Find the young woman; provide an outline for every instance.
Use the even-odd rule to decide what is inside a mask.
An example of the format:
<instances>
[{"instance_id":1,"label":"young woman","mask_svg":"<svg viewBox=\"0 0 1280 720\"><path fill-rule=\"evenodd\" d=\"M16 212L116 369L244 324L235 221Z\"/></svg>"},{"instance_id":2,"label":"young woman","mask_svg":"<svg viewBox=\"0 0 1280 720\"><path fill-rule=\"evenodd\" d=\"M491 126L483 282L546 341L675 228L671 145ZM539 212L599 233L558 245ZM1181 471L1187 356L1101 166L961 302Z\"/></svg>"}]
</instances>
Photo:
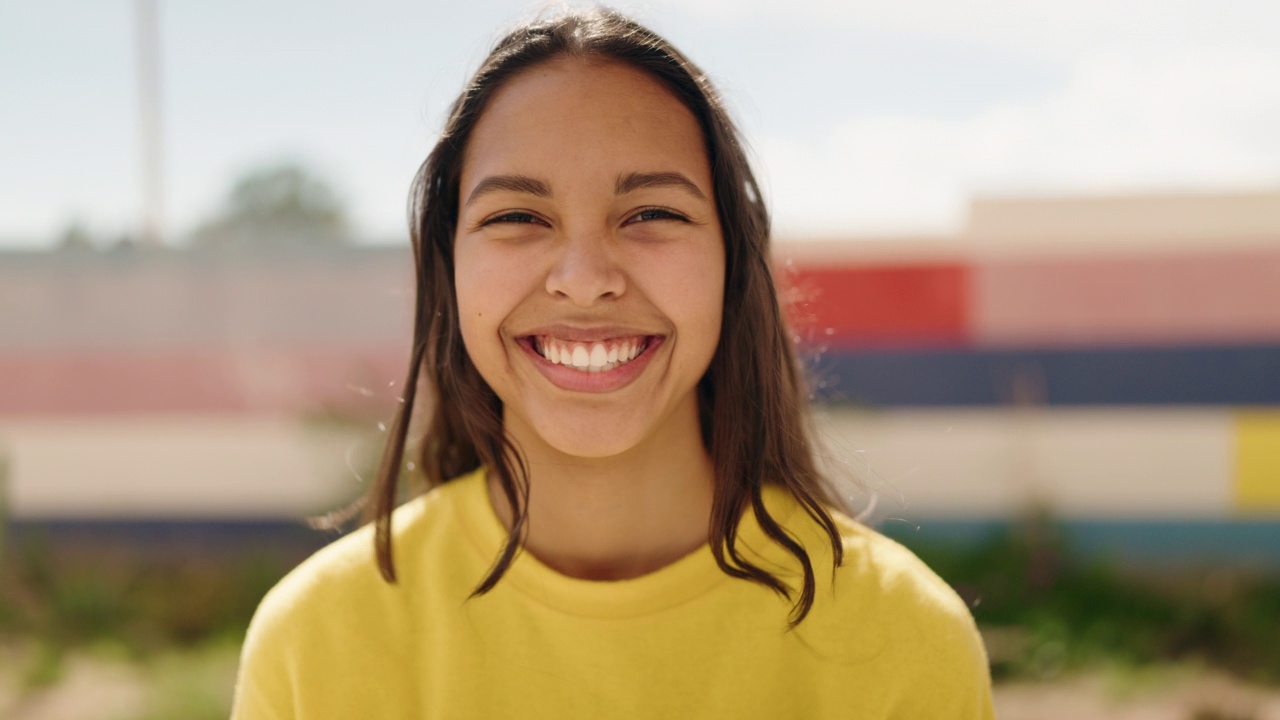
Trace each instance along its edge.
<instances>
[{"instance_id":1,"label":"young woman","mask_svg":"<svg viewBox=\"0 0 1280 720\"><path fill-rule=\"evenodd\" d=\"M367 506L369 524L326 547L290 574L263 600L245 640L234 713L239 718L991 718L986 656L972 619L955 593L902 547L844 517L816 469L805 423L806 399L769 271L767 213L734 127L706 76L662 38L616 13L593 9L526 24L500 41L463 92L415 183L413 238L418 277L413 352L404 399ZM407 443L430 489L396 508Z\"/></svg>"}]
</instances>

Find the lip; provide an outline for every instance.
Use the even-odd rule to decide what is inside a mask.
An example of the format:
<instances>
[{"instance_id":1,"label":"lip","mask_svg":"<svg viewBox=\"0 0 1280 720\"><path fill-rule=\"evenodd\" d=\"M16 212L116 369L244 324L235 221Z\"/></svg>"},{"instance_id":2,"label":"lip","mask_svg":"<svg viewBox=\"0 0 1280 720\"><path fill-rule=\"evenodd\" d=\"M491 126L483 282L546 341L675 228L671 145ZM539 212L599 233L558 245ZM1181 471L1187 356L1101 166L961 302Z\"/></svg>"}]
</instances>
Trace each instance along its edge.
<instances>
[{"instance_id":1,"label":"lip","mask_svg":"<svg viewBox=\"0 0 1280 720\"><path fill-rule=\"evenodd\" d=\"M614 325L606 326L582 327L560 324L553 324L530 329L518 333L517 337L523 338L529 336L546 335L565 341L587 343L627 337L645 336L650 337L660 337L660 333L632 326Z\"/></svg>"},{"instance_id":2,"label":"lip","mask_svg":"<svg viewBox=\"0 0 1280 720\"><path fill-rule=\"evenodd\" d=\"M516 337L516 343L539 371L555 386L566 391L588 393L607 393L622 389L633 382L644 370L666 340L666 336L650 334L630 328L608 327L587 329L550 326ZM550 362L534 349L532 339L533 335L550 335L559 339L577 342L594 342L613 338L642 336L646 337L646 346L643 352L629 362L607 371L594 373L581 371Z\"/></svg>"}]
</instances>

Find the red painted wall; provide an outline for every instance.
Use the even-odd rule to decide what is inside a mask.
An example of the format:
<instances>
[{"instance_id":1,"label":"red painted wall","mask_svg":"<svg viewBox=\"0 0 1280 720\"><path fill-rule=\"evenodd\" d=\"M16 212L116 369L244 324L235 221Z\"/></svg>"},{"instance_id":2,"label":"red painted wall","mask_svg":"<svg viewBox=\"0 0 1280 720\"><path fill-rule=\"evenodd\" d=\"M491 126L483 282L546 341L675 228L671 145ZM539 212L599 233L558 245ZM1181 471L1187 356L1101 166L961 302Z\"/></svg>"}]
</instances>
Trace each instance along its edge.
<instances>
[{"instance_id":1,"label":"red painted wall","mask_svg":"<svg viewBox=\"0 0 1280 720\"><path fill-rule=\"evenodd\" d=\"M0 417L178 414L188 413L289 415L334 412L347 416L385 416L393 407L407 369L407 350L399 347L343 347L278 350L96 351L46 352L0 355Z\"/></svg>"},{"instance_id":2,"label":"red painted wall","mask_svg":"<svg viewBox=\"0 0 1280 720\"><path fill-rule=\"evenodd\" d=\"M1269 342L1280 338L1280 251L1235 251L1216 253L1157 254L1114 257L1077 257L1058 259L993 259L975 266L972 307L975 343L985 346L1195 345L1199 344Z\"/></svg>"},{"instance_id":3,"label":"red painted wall","mask_svg":"<svg viewBox=\"0 0 1280 720\"><path fill-rule=\"evenodd\" d=\"M920 264L885 265L796 265L778 276L785 300L790 301L790 318L803 342L823 344L835 349L851 349L881 347L955 346L967 344L971 270L962 264Z\"/></svg>"}]
</instances>

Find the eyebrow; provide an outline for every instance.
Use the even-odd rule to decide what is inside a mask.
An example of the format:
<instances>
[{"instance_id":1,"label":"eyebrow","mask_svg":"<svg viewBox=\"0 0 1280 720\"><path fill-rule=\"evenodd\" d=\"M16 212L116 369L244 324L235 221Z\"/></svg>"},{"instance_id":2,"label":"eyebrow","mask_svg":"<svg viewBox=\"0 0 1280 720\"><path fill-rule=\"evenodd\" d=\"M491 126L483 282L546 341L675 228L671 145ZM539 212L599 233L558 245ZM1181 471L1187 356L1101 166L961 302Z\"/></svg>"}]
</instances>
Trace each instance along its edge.
<instances>
[{"instance_id":1,"label":"eyebrow","mask_svg":"<svg viewBox=\"0 0 1280 720\"><path fill-rule=\"evenodd\" d=\"M548 185L543 181L526 175L513 174L488 176L478 183L467 198L465 205L469 205L482 195L489 192L502 191L510 191L527 193L542 197L550 197L552 193Z\"/></svg>"},{"instance_id":2,"label":"eyebrow","mask_svg":"<svg viewBox=\"0 0 1280 720\"><path fill-rule=\"evenodd\" d=\"M615 184L615 195L622 195L636 190L648 188L671 187L680 188L700 199L706 199L705 194L690 180L684 175L678 172L633 172L620 175ZM487 176L481 180L470 193L464 205L469 206L479 197L489 192L506 191L526 193L545 198L552 197L551 189L545 181L525 175L517 174Z\"/></svg>"},{"instance_id":3,"label":"eyebrow","mask_svg":"<svg viewBox=\"0 0 1280 720\"><path fill-rule=\"evenodd\" d=\"M683 189L700 199L705 199L705 195L694 183L681 173L675 172L653 172L649 173L633 172L618 177L615 187L615 194L620 195L643 188L674 187Z\"/></svg>"}]
</instances>

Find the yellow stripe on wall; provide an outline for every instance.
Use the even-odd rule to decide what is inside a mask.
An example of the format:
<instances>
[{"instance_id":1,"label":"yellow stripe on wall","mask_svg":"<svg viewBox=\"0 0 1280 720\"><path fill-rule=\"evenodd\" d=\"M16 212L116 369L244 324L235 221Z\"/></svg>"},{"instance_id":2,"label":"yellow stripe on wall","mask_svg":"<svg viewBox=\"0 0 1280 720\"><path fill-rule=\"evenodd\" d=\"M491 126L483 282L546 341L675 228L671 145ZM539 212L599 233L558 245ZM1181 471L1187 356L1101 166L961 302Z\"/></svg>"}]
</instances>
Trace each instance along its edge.
<instances>
[{"instance_id":1,"label":"yellow stripe on wall","mask_svg":"<svg viewBox=\"0 0 1280 720\"><path fill-rule=\"evenodd\" d=\"M1237 509L1250 512L1267 511L1280 512L1280 410L1242 411L1236 417L1235 505Z\"/></svg>"}]
</instances>

